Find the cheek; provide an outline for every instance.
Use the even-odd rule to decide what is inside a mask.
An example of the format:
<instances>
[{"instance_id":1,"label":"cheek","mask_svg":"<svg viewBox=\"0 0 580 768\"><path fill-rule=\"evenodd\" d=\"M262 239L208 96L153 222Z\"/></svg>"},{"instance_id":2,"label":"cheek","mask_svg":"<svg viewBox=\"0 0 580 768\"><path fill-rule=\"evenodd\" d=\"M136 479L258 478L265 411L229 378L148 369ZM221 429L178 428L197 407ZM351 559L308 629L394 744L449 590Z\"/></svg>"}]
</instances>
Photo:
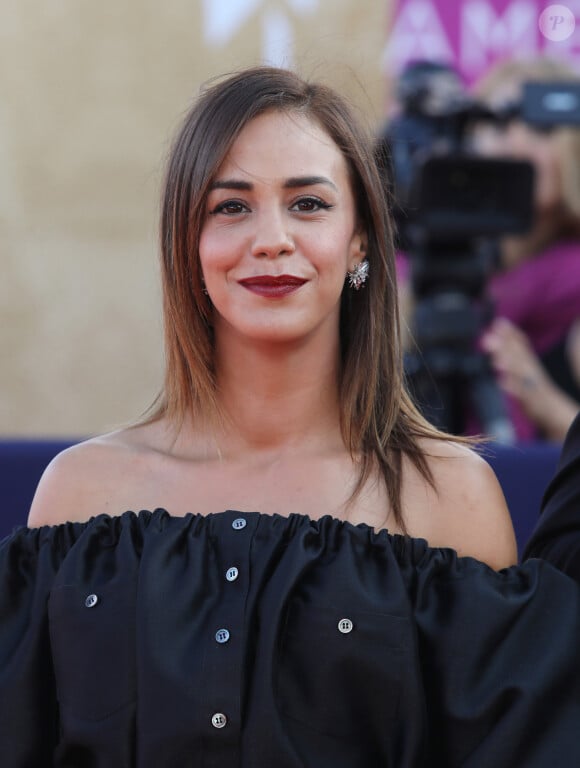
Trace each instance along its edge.
<instances>
[{"instance_id":1,"label":"cheek","mask_svg":"<svg viewBox=\"0 0 580 768\"><path fill-rule=\"evenodd\" d=\"M532 164L535 172L534 197L536 208L541 211L548 209L558 203L560 196L560 176L554 148L549 137L543 136L533 131L526 126L518 126L509 132L510 140L509 146L514 156L522 160L526 160Z\"/></svg>"},{"instance_id":2,"label":"cheek","mask_svg":"<svg viewBox=\"0 0 580 768\"><path fill-rule=\"evenodd\" d=\"M344 276L351 267L354 260L358 260L359 254L353 243L352 231L345 230L339 234L337 233L330 237L322 239L318 242L314 241L311 244L311 252L321 268L328 272L336 272L337 276L342 275Z\"/></svg>"},{"instance_id":3,"label":"cheek","mask_svg":"<svg viewBox=\"0 0 580 768\"><path fill-rule=\"evenodd\" d=\"M505 132L491 127L479 127L473 134L472 139L474 150L484 156L502 156L509 155L511 152L506 136Z\"/></svg>"},{"instance_id":4,"label":"cheek","mask_svg":"<svg viewBox=\"0 0 580 768\"><path fill-rule=\"evenodd\" d=\"M201 230L198 249L199 259L203 273L205 273L207 263L211 261L213 248L213 244L211 234L210 235L205 228Z\"/></svg>"},{"instance_id":5,"label":"cheek","mask_svg":"<svg viewBox=\"0 0 580 768\"><path fill-rule=\"evenodd\" d=\"M202 233L200 238L199 251L199 255L202 272L206 278L213 273L220 271L226 268L231 260L231 238L228 238L226 233L209 230Z\"/></svg>"},{"instance_id":6,"label":"cheek","mask_svg":"<svg viewBox=\"0 0 580 768\"><path fill-rule=\"evenodd\" d=\"M546 209L555 206L560 202L562 195L562 187L560 170L556 159L552 151L545 149L541 152L538 152L536 166L536 200L537 204L540 209Z\"/></svg>"}]
</instances>

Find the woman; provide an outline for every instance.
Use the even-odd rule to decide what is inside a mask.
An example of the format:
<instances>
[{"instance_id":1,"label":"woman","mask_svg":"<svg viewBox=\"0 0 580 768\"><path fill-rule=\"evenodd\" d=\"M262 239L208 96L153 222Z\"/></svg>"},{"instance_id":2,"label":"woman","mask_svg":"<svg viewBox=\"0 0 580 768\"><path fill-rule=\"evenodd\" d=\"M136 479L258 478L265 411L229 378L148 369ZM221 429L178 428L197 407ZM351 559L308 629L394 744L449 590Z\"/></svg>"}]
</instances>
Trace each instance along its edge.
<instances>
[{"instance_id":1,"label":"woman","mask_svg":"<svg viewBox=\"0 0 580 768\"><path fill-rule=\"evenodd\" d=\"M523 440L542 438L561 442L580 407L580 378L575 370L580 364L577 330L580 317L580 130L569 126L554 126L550 131L530 124L520 116L524 84L529 81L550 83L567 82L577 85L580 81L577 73L560 62L545 58L504 60L494 67L476 87L476 93L493 109L513 116L503 127L484 127L477 132L476 144L484 152L527 160L535 169L533 225L525 235L503 238L501 250L501 269L490 283L490 294L495 301L498 318L483 338L483 347L489 354L501 385L507 395L518 437Z\"/></svg>"},{"instance_id":2,"label":"woman","mask_svg":"<svg viewBox=\"0 0 580 768\"><path fill-rule=\"evenodd\" d=\"M391 229L369 143L344 104L326 89L304 86L292 74L244 73L224 86L206 92L186 119L169 161L161 225L161 244L167 360L165 387L150 418L143 424L77 446L59 456L42 480L30 514L30 526L84 520L101 513L164 506L174 515L215 511L231 507L287 515L290 510L317 517L323 514L425 538L434 546L449 546L498 568L515 563L516 553L510 519L495 477L485 462L436 431L419 416L403 388ZM358 291L351 279L366 261L370 275Z\"/></svg>"},{"instance_id":3,"label":"woman","mask_svg":"<svg viewBox=\"0 0 580 768\"><path fill-rule=\"evenodd\" d=\"M514 535L497 481L483 461L422 421L403 389L390 225L371 146L348 107L334 92L279 69L257 68L231 76L206 90L186 118L169 159L161 226L167 365L164 389L148 419L131 428L87 442L59 456L46 472L32 506L28 528L15 532L0 551L0 624L0 743L4 766L273 766L490 766L561 764L578 750L576 732L580 693L575 641L580 628L580 595L575 583L541 563L495 571L515 561ZM542 612L567 613L566 627L543 638Z\"/></svg>"}]
</instances>

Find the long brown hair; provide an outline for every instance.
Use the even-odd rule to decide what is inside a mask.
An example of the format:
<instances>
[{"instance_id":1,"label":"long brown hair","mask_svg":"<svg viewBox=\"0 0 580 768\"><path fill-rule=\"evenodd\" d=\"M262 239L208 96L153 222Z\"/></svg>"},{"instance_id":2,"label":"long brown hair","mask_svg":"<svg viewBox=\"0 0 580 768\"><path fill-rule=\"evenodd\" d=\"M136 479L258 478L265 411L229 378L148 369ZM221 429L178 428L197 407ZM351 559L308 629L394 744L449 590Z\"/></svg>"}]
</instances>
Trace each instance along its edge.
<instances>
[{"instance_id":1,"label":"long brown hair","mask_svg":"<svg viewBox=\"0 0 580 768\"><path fill-rule=\"evenodd\" d=\"M392 226L384 189L374 155L374 142L370 131L365 130L350 105L332 89L322 84L309 83L291 71L269 67L255 67L231 75L208 86L186 116L170 151L163 194L160 233L166 360L164 387L149 414L149 422L164 416L179 424L186 414L218 414L213 359L214 344L210 305L204 293L198 249L209 186L239 133L254 117L272 110L299 112L319 124L336 143L346 160L350 173L358 215L368 237L369 280L364 290L352 291L347 285L342 293L340 327L341 349L340 397L342 437L353 458L360 458L360 471L355 496L375 469L383 477L396 521L404 527L401 508L402 456L406 453L429 482L433 480L420 441L421 437L441 437L440 433L425 421L414 406L404 387Z\"/></svg>"}]
</instances>

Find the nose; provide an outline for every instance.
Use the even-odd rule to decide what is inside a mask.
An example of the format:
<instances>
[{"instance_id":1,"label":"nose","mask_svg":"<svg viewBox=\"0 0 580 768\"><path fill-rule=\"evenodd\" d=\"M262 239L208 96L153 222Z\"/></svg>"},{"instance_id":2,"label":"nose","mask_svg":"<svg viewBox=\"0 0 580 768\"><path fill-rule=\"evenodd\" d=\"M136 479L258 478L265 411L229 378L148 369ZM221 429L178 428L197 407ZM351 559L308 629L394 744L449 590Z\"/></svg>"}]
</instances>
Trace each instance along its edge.
<instances>
[{"instance_id":1,"label":"nose","mask_svg":"<svg viewBox=\"0 0 580 768\"><path fill-rule=\"evenodd\" d=\"M289 223L282 212L270 209L256 217L256 227L252 244L252 255L259 258L275 258L293 253L295 249L294 241L289 228Z\"/></svg>"}]
</instances>

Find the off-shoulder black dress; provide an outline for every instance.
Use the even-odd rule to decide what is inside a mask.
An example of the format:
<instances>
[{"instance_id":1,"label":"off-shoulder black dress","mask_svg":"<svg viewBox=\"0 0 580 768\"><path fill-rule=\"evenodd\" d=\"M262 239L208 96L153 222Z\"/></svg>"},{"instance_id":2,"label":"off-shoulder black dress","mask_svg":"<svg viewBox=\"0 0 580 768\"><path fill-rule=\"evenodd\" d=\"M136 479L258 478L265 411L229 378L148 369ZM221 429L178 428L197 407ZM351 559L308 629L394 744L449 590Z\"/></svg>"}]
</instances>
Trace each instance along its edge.
<instances>
[{"instance_id":1,"label":"off-shoulder black dress","mask_svg":"<svg viewBox=\"0 0 580 768\"><path fill-rule=\"evenodd\" d=\"M5 768L419 768L560 768L580 765L580 586L547 564L537 559L499 573L470 558L458 558L452 550L429 548L426 543L325 517L317 520L300 515L274 516L233 511L175 518L161 509L16 532L0 545L0 765Z\"/></svg>"}]
</instances>

